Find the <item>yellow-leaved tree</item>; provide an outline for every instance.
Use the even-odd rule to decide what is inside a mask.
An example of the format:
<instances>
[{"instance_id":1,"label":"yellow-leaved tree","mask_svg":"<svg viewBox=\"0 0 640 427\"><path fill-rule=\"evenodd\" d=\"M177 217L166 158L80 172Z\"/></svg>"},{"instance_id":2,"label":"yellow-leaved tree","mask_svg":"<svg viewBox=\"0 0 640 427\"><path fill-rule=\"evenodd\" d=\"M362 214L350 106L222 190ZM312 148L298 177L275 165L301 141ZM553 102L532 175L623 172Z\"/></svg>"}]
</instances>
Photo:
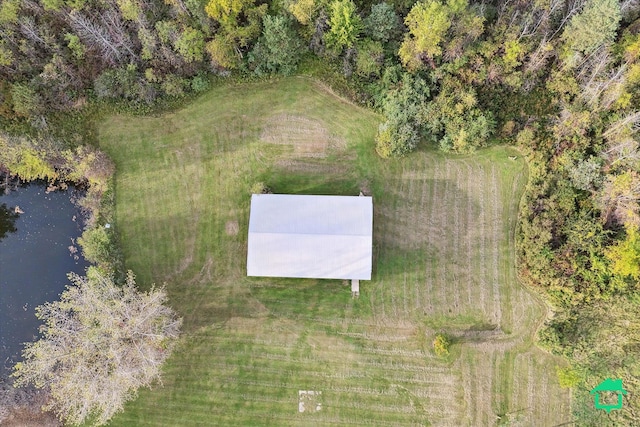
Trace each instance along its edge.
<instances>
[{"instance_id":1,"label":"yellow-leaved tree","mask_svg":"<svg viewBox=\"0 0 640 427\"><path fill-rule=\"evenodd\" d=\"M438 0L428 0L415 4L404 20L409 30L404 39L399 51L399 55L402 62L406 67L412 70L420 68L425 60L431 60L441 55L444 38L452 24L453 15L463 12L468 6L468 0L448 0L445 4Z\"/></svg>"}]
</instances>

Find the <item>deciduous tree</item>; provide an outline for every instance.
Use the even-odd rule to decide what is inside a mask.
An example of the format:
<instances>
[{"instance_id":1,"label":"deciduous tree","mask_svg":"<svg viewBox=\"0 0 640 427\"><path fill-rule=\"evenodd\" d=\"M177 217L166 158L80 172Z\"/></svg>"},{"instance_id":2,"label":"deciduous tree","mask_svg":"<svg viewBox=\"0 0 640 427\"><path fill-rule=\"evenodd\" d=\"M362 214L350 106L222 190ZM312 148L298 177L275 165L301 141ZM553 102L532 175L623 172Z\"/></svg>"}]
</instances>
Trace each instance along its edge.
<instances>
[{"instance_id":1,"label":"deciduous tree","mask_svg":"<svg viewBox=\"0 0 640 427\"><path fill-rule=\"evenodd\" d=\"M20 83L12 84L11 91L13 105L13 109L18 115L27 117L39 110L40 104L40 97L32 87L26 84Z\"/></svg>"},{"instance_id":2,"label":"deciduous tree","mask_svg":"<svg viewBox=\"0 0 640 427\"><path fill-rule=\"evenodd\" d=\"M203 57L205 45L204 34L200 31L192 27L187 26L182 32L175 42L175 49L184 58L186 62L201 61Z\"/></svg>"},{"instance_id":3,"label":"deciduous tree","mask_svg":"<svg viewBox=\"0 0 640 427\"><path fill-rule=\"evenodd\" d=\"M292 27L289 19L283 16L274 16L266 15L263 19L263 29L262 36L256 44L249 58L249 62L255 64L255 71L257 75L273 73L277 73L288 75L294 72L298 63L303 46L300 40Z\"/></svg>"},{"instance_id":4,"label":"deciduous tree","mask_svg":"<svg viewBox=\"0 0 640 427\"><path fill-rule=\"evenodd\" d=\"M381 157L402 156L414 150L420 139L420 133L424 120L425 108L430 95L430 91L424 79L405 73L398 88L389 91L383 102L383 109L386 120L379 127L376 137L376 150Z\"/></svg>"},{"instance_id":5,"label":"deciduous tree","mask_svg":"<svg viewBox=\"0 0 640 427\"><path fill-rule=\"evenodd\" d=\"M132 399L140 387L148 387L159 378L161 366L171 352L179 333L181 321L166 304L167 297L164 290L152 288L149 292L137 291L133 274L129 272L126 282L121 286L116 285L113 280L90 268L86 277L70 274L71 285L61 294L59 301L44 304L36 309L36 316L44 322L41 328L42 338L35 342L26 344L23 354L24 361L16 364L13 375L18 386L30 385L47 390L50 396L46 409L54 411L62 420L71 424L80 424L88 420L98 425L104 424L116 413L122 409L125 402Z\"/></svg>"},{"instance_id":6,"label":"deciduous tree","mask_svg":"<svg viewBox=\"0 0 640 427\"><path fill-rule=\"evenodd\" d=\"M311 24L317 15L320 6L318 1L314 0L295 0L290 3L288 8L291 13L296 19L299 23L305 26Z\"/></svg>"},{"instance_id":7,"label":"deciduous tree","mask_svg":"<svg viewBox=\"0 0 640 427\"><path fill-rule=\"evenodd\" d=\"M379 42L366 39L357 45L356 72L361 76L367 78L373 76L379 76L384 57L382 44Z\"/></svg>"},{"instance_id":8,"label":"deciduous tree","mask_svg":"<svg viewBox=\"0 0 640 427\"><path fill-rule=\"evenodd\" d=\"M0 25L4 25L14 23L18 20L18 11L20 7L20 1L14 0L3 0L0 4Z\"/></svg>"},{"instance_id":9,"label":"deciduous tree","mask_svg":"<svg viewBox=\"0 0 640 427\"><path fill-rule=\"evenodd\" d=\"M400 21L392 6L385 2L372 5L370 14L364 21L364 28L367 36L373 40L385 43L389 41L395 34L398 30L400 25Z\"/></svg>"},{"instance_id":10,"label":"deciduous tree","mask_svg":"<svg viewBox=\"0 0 640 427\"><path fill-rule=\"evenodd\" d=\"M600 185L602 181L601 162L598 158L590 157L589 159L581 160L570 166L568 171L570 179L575 188L586 191L589 191Z\"/></svg>"},{"instance_id":11,"label":"deciduous tree","mask_svg":"<svg viewBox=\"0 0 640 427\"><path fill-rule=\"evenodd\" d=\"M573 17L565 29L562 36L566 46L570 51L568 54L569 58L574 58L573 52L577 52L588 55L596 51L600 46L611 43L614 39L621 19L620 5L618 0L589 0L586 4L581 12Z\"/></svg>"},{"instance_id":12,"label":"deciduous tree","mask_svg":"<svg viewBox=\"0 0 640 427\"><path fill-rule=\"evenodd\" d=\"M356 13L356 7L352 0L336 0L331 3L329 21L330 27L329 32L324 36L328 47L340 53L345 48L351 48L355 43L363 27L361 18Z\"/></svg>"},{"instance_id":13,"label":"deciduous tree","mask_svg":"<svg viewBox=\"0 0 640 427\"><path fill-rule=\"evenodd\" d=\"M401 59L404 65L411 69L417 69L423 64L423 57L431 59L441 54L441 43L447 31L451 25L451 17L450 9L438 0L428 0L423 2L419 2L415 4L405 19L405 23L409 30L401 46L399 53Z\"/></svg>"},{"instance_id":14,"label":"deciduous tree","mask_svg":"<svg viewBox=\"0 0 640 427\"><path fill-rule=\"evenodd\" d=\"M234 45L233 39L227 35L219 34L206 44L206 49L214 66L222 68L233 69L238 67L240 60L239 55Z\"/></svg>"},{"instance_id":15,"label":"deciduous tree","mask_svg":"<svg viewBox=\"0 0 640 427\"><path fill-rule=\"evenodd\" d=\"M628 228L626 235L624 240L619 241L608 249L605 253L607 257L611 262L611 271L622 279L631 278L637 281L640 279L640 234L637 228L633 226Z\"/></svg>"},{"instance_id":16,"label":"deciduous tree","mask_svg":"<svg viewBox=\"0 0 640 427\"><path fill-rule=\"evenodd\" d=\"M631 170L627 170L619 175L609 175L602 188L600 194L600 201L603 221L606 223L613 221L618 224L627 226L640 227L640 206L638 203L640 200L640 177L637 172Z\"/></svg>"},{"instance_id":17,"label":"deciduous tree","mask_svg":"<svg viewBox=\"0 0 640 427\"><path fill-rule=\"evenodd\" d=\"M253 4L254 0L210 0L206 5L205 10L209 16L221 23L224 26L233 26L237 25L237 19L239 14Z\"/></svg>"}]
</instances>

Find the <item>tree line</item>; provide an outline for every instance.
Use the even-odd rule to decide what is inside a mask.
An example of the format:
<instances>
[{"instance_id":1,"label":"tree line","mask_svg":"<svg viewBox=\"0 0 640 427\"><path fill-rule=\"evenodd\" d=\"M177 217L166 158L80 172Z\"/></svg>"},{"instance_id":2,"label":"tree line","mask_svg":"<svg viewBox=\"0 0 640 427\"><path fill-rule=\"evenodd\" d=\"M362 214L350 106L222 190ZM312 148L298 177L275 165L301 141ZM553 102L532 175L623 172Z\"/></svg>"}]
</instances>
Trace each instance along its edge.
<instances>
[{"instance_id":1,"label":"tree line","mask_svg":"<svg viewBox=\"0 0 640 427\"><path fill-rule=\"evenodd\" d=\"M541 344L571 360L571 369L559 372L563 384L575 386L578 398L605 376L621 377L632 392L624 409L607 415L614 422L630 425L639 423L640 367L640 292L640 45L640 2L634 0L471 1L467 0L377 1L357 0L2 0L0 7L0 115L8 120L27 120L37 127L46 122L40 119L52 111L78 109L86 99L122 99L133 105L205 90L212 75L244 77L295 73L301 61L321 60L334 76L340 74L354 97L382 113L384 119L377 132L375 146L381 157L403 156L420 147L433 146L445 151L468 153L488 144L508 143L518 147L529 160L529 180L521 207L517 243L520 279L543 294L553 305L556 314L541 331ZM601 416L589 408L577 406L576 415L584 425Z\"/></svg>"}]
</instances>

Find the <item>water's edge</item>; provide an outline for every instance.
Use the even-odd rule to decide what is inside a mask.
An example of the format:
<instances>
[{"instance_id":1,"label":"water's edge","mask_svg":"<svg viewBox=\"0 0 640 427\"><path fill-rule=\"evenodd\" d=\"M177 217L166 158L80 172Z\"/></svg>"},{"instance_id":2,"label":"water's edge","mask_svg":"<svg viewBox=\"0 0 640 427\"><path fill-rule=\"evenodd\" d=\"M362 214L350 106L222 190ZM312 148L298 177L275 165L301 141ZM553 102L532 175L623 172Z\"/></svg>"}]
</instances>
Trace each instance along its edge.
<instances>
[{"instance_id":1,"label":"water's edge","mask_svg":"<svg viewBox=\"0 0 640 427\"><path fill-rule=\"evenodd\" d=\"M57 300L68 282L66 277L69 272L84 274L88 265L82 256L77 241L82 232L82 214L76 203L83 192L72 187L64 190L49 188L42 182L18 185L16 189L6 194L0 190L0 377L8 377L15 362L19 361L24 342L32 341L37 338L40 322L35 316L35 307L49 301Z\"/></svg>"}]
</instances>

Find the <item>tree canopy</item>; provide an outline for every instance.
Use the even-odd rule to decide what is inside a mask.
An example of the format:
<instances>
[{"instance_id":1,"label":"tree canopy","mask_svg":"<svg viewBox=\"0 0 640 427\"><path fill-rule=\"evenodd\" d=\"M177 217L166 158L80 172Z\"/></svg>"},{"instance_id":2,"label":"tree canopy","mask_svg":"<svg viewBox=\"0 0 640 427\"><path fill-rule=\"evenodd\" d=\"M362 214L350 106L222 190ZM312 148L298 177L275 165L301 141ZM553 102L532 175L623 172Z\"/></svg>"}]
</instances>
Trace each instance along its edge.
<instances>
[{"instance_id":1,"label":"tree canopy","mask_svg":"<svg viewBox=\"0 0 640 427\"><path fill-rule=\"evenodd\" d=\"M139 388L151 386L160 376L160 368L171 352L179 333L181 321L166 304L167 296L163 290L153 288L147 292L137 291L133 274L129 272L125 283L119 287L111 278L90 267L86 277L70 274L71 285L62 293L59 301L46 303L36 309L37 317L44 322L41 328L42 337L38 341L26 344L23 354L23 361L16 364L13 375L18 386L30 385L47 390L51 396L46 408L53 411L63 420L71 424L89 422L99 425L105 424L115 413L123 409L124 403L134 397Z\"/></svg>"},{"instance_id":2,"label":"tree canopy","mask_svg":"<svg viewBox=\"0 0 640 427\"><path fill-rule=\"evenodd\" d=\"M426 0L414 4L405 19L408 32L405 36L399 51L399 55L403 64L411 70L415 70L424 66L425 61L432 61L442 54L442 46L445 41L447 33L454 24L455 18L468 12L468 0L449 0L444 3L439 0ZM459 30L473 32L472 20Z\"/></svg>"},{"instance_id":3,"label":"tree canopy","mask_svg":"<svg viewBox=\"0 0 640 427\"><path fill-rule=\"evenodd\" d=\"M334 0L330 6L330 14L329 18L330 28L329 32L325 36L327 44L330 48L340 51L345 48L349 48L353 46L357 39L363 27L361 18L356 13L356 7L352 0Z\"/></svg>"},{"instance_id":4,"label":"tree canopy","mask_svg":"<svg viewBox=\"0 0 640 427\"><path fill-rule=\"evenodd\" d=\"M618 0L588 0L585 5L582 11L573 17L563 33L563 37L569 49L589 55L602 46L613 42L622 16Z\"/></svg>"},{"instance_id":5,"label":"tree canopy","mask_svg":"<svg viewBox=\"0 0 640 427\"><path fill-rule=\"evenodd\" d=\"M271 73L287 75L292 74L295 70L301 54L303 50L303 46L293 29L290 20L282 16L272 16L266 15L263 19L263 34L256 44L250 56L249 61L255 64L255 71L258 75Z\"/></svg>"}]
</instances>

